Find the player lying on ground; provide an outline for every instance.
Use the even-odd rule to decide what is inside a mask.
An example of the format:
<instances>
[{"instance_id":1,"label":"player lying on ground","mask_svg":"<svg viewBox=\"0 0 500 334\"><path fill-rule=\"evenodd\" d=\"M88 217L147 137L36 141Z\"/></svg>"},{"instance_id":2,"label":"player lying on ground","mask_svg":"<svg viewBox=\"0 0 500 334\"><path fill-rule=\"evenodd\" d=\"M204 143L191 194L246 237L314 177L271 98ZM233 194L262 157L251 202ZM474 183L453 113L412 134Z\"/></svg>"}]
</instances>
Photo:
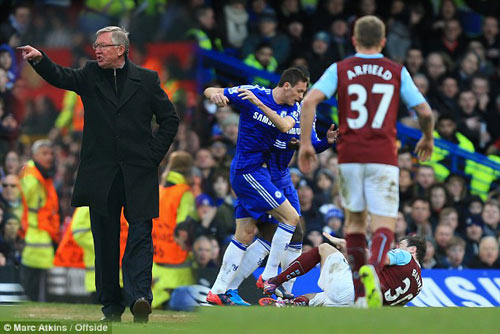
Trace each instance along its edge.
<instances>
[{"instance_id":1,"label":"player lying on ground","mask_svg":"<svg viewBox=\"0 0 500 334\"><path fill-rule=\"evenodd\" d=\"M264 283L266 293L272 294L277 287L287 281L299 276L303 275L320 263L321 267L320 276L317 284L324 292L308 294L288 300L277 301L271 298L261 298L260 305L295 306L351 306L354 302L354 290L351 270L346 260L346 243L344 239L335 238L325 233L323 234L335 247L325 242L300 256L290 266L277 276L270 279ZM389 251L383 267L377 270L371 265L365 265L360 270L361 280L367 292L368 307L379 307L383 305L392 306L396 305L401 306L413 299L422 290L422 282L420 264L426 253L426 244L423 239L413 236L408 236L399 243L398 247Z\"/></svg>"}]
</instances>

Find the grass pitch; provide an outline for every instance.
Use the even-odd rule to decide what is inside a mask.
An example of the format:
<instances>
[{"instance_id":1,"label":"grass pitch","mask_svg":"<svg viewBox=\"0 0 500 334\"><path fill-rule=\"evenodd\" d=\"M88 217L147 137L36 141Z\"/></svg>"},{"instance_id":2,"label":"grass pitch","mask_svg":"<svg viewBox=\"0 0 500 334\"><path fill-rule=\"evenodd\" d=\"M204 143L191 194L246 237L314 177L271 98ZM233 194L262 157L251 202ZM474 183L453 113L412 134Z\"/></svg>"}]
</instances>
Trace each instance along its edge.
<instances>
[{"instance_id":1,"label":"grass pitch","mask_svg":"<svg viewBox=\"0 0 500 334\"><path fill-rule=\"evenodd\" d=\"M122 323L112 324L112 333L159 333L163 334L190 333L247 333L251 334L270 333L327 333L331 334L342 333L385 333L438 333L443 334L474 333L498 333L500 329L500 309L490 308L486 309L474 308L387 308L376 310L363 310L348 308L268 308L253 306L255 307L204 307L193 313L154 311L148 324L132 324L132 315L127 311L122 318ZM100 308L96 305L58 304L52 303L28 303L18 306L0 306L0 321L54 321L61 322L96 321L101 317ZM0 333L6 333L1 326Z\"/></svg>"}]
</instances>

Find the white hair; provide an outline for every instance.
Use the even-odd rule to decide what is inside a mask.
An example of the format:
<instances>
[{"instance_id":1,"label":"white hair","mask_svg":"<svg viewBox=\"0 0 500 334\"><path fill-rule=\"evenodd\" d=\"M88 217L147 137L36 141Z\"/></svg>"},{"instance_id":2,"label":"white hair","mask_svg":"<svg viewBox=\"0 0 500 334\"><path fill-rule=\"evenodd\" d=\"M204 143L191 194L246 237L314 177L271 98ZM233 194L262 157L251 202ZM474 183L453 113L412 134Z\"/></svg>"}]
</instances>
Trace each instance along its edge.
<instances>
[{"instance_id":1,"label":"white hair","mask_svg":"<svg viewBox=\"0 0 500 334\"><path fill-rule=\"evenodd\" d=\"M96 37L103 33L110 32L112 33L111 37L113 44L122 45L126 46L125 47L125 53L128 54L129 49L129 45L130 45L128 37L129 33L123 28L116 26L108 26L101 29L96 32Z\"/></svg>"}]
</instances>

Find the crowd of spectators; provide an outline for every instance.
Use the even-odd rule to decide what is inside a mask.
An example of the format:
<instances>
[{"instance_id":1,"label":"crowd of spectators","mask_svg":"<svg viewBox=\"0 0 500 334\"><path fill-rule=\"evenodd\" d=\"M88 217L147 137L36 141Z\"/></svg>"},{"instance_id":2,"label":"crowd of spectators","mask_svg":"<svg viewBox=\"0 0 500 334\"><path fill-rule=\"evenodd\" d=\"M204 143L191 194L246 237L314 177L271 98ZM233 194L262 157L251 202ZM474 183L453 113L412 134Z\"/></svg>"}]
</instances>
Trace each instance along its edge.
<instances>
[{"instance_id":1,"label":"crowd of spectators","mask_svg":"<svg viewBox=\"0 0 500 334\"><path fill-rule=\"evenodd\" d=\"M0 130L1 187L0 210L0 265L19 263L22 247L21 226L23 205L17 176L25 162L30 159L32 142L43 137L52 140L57 163L53 180L59 196L62 231L71 219L70 195L78 165L81 132L59 126L61 113L52 99L43 95L23 102L23 91L39 84L36 77L15 51L18 45L30 44L42 49L65 48L71 50L76 68L92 56L88 52L96 30L107 25L120 25L129 29L132 47L131 58L143 66L152 56L144 53L146 43L194 41L202 48L216 50L239 59L247 65L279 73L288 66L301 65L309 69L313 83L330 64L354 54L351 36L353 23L357 17L372 14L383 17L387 28L387 44L383 53L406 66L437 116L436 135L470 151L486 154L493 159L500 156L500 4L495 1L461 1L393 0L388 7L384 1L368 0L292 0L158 1L42 1L22 3L11 1L0 16ZM429 245L424 268L500 268L499 249L500 227L500 191L497 171L483 195L470 195L471 174L467 172L469 161L462 161L462 173L451 173L445 158L438 164L418 164L410 146L401 146L399 153L400 179L400 208L396 229L397 241L409 232L425 236ZM218 266L224 248L234 230L234 199L229 181L229 165L234 154L238 131L238 113L230 107L218 108L198 94L193 96L174 85L176 80L192 78L192 68L182 72L170 59L162 59L159 68L164 88L175 103L181 118L178 134L171 150L183 150L193 157L194 165L188 179L193 195L194 214L189 218L198 226L186 229L191 233L194 257L199 267ZM343 237L344 215L339 195L336 152L333 147L320 155L313 173L304 175L292 164L292 180L298 191L302 212L302 223L305 229L304 251L321 243L323 231ZM410 127L418 127L415 114L401 108L399 120ZM164 170L169 157L161 164ZM439 169L444 165L448 173Z\"/></svg>"}]
</instances>

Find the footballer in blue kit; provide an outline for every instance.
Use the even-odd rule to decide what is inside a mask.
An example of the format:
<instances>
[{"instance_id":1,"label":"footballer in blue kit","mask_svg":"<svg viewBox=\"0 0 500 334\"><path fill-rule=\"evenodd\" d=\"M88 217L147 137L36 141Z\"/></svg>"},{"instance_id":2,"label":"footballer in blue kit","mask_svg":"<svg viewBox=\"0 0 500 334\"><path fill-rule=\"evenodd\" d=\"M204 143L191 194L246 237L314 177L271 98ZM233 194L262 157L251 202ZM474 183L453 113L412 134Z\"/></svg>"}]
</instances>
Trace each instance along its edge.
<instances>
[{"instance_id":1,"label":"footballer in blue kit","mask_svg":"<svg viewBox=\"0 0 500 334\"><path fill-rule=\"evenodd\" d=\"M209 303L220 305L233 304L228 287L239 267L248 246L253 240L257 220L267 212L280 222L272 240L269 258L277 259L276 271L282 256L287 247L300 220L297 212L279 189L272 183L267 164L274 143L280 133L285 133L292 129L299 120L300 114L300 103L306 91L309 79L305 72L297 68L291 68L284 71L277 86L273 90L255 86L243 86L228 88L209 87L204 91L205 96L221 108L231 102L240 112L240 118L236 151L231 165L230 176L231 185L238 198L235 206L236 232L224 255L221 268L214 284L207 297Z\"/></svg>"},{"instance_id":2,"label":"footballer in blue kit","mask_svg":"<svg viewBox=\"0 0 500 334\"><path fill-rule=\"evenodd\" d=\"M289 165L295 152L299 145L300 129L300 120L295 126L286 133L281 133L276 140L271 151L267 164L271 177L272 182L287 198L300 216L300 205L297 192L291 180ZM258 226L261 236L249 246L241 265L235 277L228 287L231 292L231 299L236 303L241 305L241 297L238 296L237 289L244 279L251 275L269 253L270 247L270 242L276 227L279 222L274 218L265 215L259 219L260 224ZM282 269L286 268L302 253L302 247L303 233L299 223L280 263ZM324 139L320 140L317 135L313 123L312 135L311 139L317 153L321 153L331 146L336 140L338 132L332 124ZM290 280L272 291L281 297L291 297L291 291L295 280ZM264 282L262 277L265 277L266 269L263 274L257 281L257 287L264 289ZM272 270L268 274L277 275Z\"/></svg>"}]
</instances>

